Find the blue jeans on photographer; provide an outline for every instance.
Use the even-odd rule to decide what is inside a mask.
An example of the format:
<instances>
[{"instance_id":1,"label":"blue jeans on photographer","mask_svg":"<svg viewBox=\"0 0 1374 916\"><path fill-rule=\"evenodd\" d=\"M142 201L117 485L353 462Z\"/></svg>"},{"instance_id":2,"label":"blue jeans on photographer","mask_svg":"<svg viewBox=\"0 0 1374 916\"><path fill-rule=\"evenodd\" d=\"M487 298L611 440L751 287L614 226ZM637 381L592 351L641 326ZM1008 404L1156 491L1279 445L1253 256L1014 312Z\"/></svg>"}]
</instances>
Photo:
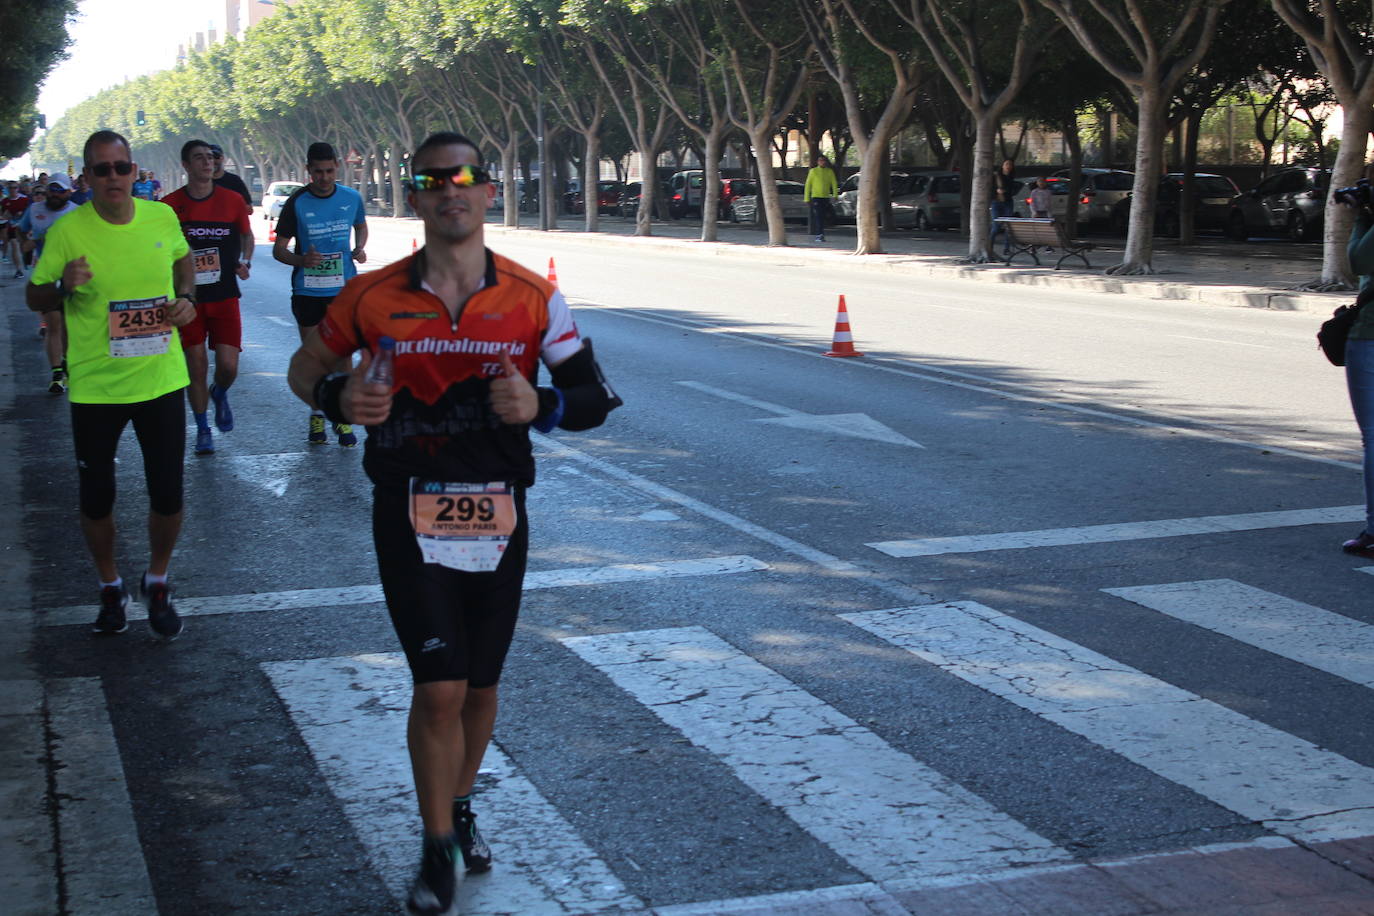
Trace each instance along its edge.
<instances>
[{"instance_id":1,"label":"blue jeans on photographer","mask_svg":"<svg viewBox=\"0 0 1374 916\"><path fill-rule=\"evenodd\" d=\"M995 221L1000 217L1013 217L1013 201L995 201L989 206L992 220L989 240L989 244L992 248L1000 232L1003 236L1004 241L1003 248L1004 253L1009 253L1011 241L1010 231L1004 226Z\"/></svg>"},{"instance_id":2,"label":"blue jeans on photographer","mask_svg":"<svg viewBox=\"0 0 1374 916\"><path fill-rule=\"evenodd\" d=\"M1364 447L1363 471L1367 518L1365 531L1374 535L1374 339L1349 339L1346 345L1346 376L1353 411L1361 434Z\"/></svg>"},{"instance_id":3,"label":"blue jeans on photographer","mask_svg":"<svg viewBox=\"0 0 1374 916\"><path fill-rule=\"evenodd\" d=\"M829 198L812 198L809 202L809 234L819 240L824 240L825 225L830 216L831 202Z\"/></svg>"}]
</instances>

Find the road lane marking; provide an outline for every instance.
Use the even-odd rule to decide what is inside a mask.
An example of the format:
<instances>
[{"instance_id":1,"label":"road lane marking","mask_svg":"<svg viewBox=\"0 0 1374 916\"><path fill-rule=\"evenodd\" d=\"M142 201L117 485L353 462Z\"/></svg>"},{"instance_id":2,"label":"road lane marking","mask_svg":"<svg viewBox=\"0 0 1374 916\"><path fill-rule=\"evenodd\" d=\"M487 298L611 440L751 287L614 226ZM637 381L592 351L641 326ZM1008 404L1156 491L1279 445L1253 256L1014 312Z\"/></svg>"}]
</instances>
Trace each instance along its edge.
<instances>
[{"instance_id":1,"label":"road lane marking","mask_svg":"<svg viewBox=\"0 0 1374 916\"><path fill-rule=\"evenodd\" d=\"M839 615L844 619L958 677L1081 736L1279 834L1307 843L1374 835L1374 770L1241 714L977 602L961 602Z\"/></svg>"},{"instance_id":2,"label":"road lane marking","mask_svg":"<svg viewBox=\"0 0 1374 916\"><path fill-rule=\"evenodd\" d=\"M1069 854L956 783L896 749L869 730L703 628L691 627L564 638L564 644L672 727L728 765L736 777L868 877L879 881L1062 860Z\"/></svg>"},{"instance_id":3,"label":"road lane marking","mask_svg":"<svg viewBox=\"0 0 1374 916\"><path fill-rule=\"evenodd\" d=\"M1016 391L1036 391L1033 387L948 368L924 366L920 372L898 364L898 360L869 356L862 359L845 360L841 365L893 374L1008 400L1051 407L1085 416L1244 448L1354 470L1362 470L1361 460L1347 460L1308 453L1262 440L1254 441L1221 434L1217 431L1252 433L1242 427L1184 417L1173 417L1155 408L1148 409L1152 415L1171 419L1171 424L1080 405L1084 403L1100 403L1100 399L1059 391L1053 396L1041 394L1023 394ZM627 307L607 306L580 299L579 305L637 320L682 329L729 334L739 342L818 359L826 358L812 344L787 344L755 339L733 329L682 318L669 319L641 314ZM1359 454L1355 449L1338 448L1332 450L1352 456ZM982 384L959 381L962 377ZM837 361L828 358L827 364L836 365Z\"/></svg>"},{"instance_id":4,"label":"road lane marking","mask_svg":"<svg viewBox=\"0 0 1374 916\"><path fill-rule=\"evenodd\" d=\"M899 433L865 414L857 413L827 415L811 414L692 381L678 381L679 384L710 395L744 404L763 411L778 414L773 418L758 419L753 422L771 423L823 433L844 435L892 444L924 449L924 446Z\"/></svg>"},{"instance_id":5,"label":"road lane marking","mask_svg":"<svg viewBox=\"0 0 1374 916\"><path fill-rule=\"evenodd\" d=\"M1362 567L1356 568L1356 571L1372 575L1374 575L1374 565L1369 567Z\"/></svg>"},{"instance_id":6,"label":"road lane marking","mask_svg":"<svg viewBox=\"0 0 1374 916\"><path fill-rule=\"evenodd\" d=\"M1017 549L1090 544L1245 531L1357 521L1364 519L1365 507L1360 506L1335 507L1135 522L978 535L870 542L865 545L890 556L903 558Z\"/></svg>"},{"instance_id":7,"label":"road lane marking","mask_svg":"<svg viewBox=\"0 0 1374 916\"><path fill-rule=\"evenodd\" d=\"M1264 349L1277 349L1268 345L1261 345L1241 342L1229 339L1226 340L1182 335L1168 335L1172 338L1203 342L1216 345L1228 346L1240 346Z\"/></svg>"},{"instance_id":8,"label":"road lane marking","mask_svg":"<svg viewBox=\"0 0 1374 916\"><path fill-rule=\"evenodd\" d=\"M98 678L55 679L47 684L58 805L58 822L68 913L74 916L156 916L158 910L139 838L121 759L108 712L107 702Z\"/></svg>"},{"instance_id":9,"label":"road lane marking","mask_svg":"<svg viewBox=\"0 0 1374 916\"><path fill-rule=\"evenodd\" d=\"M414 809L413 785L405 735L413 681L403 655L396 653L272 662L261 664L369 856L375 871L398 901L405 896L418 857L421 826ZM488 875L461 880L458 897L463 914L582 913L642 907L555 808L493 742L485 754L474 804L497 865Z\"/></svg>"},{"instance_id":10,"label":"road lane marking","mask_svg":"<svg viewBox=\"0 0 1374 916\"><path fill-rule=\"evenodd\" d=\"M259 316L264 320L284 327L295 328L296 326L294 323L275 315L269 315L265 316Z\"/></svg>"},{"instance_id":11,"label":"road lane marking","mask_svg":"<svg viewBox=\"0 0 1374 916\"><path fill-rule=\"evenodd\" d=\"M660 499L677 504L779 548L788 553L835 572L860 572L858 566L718 508L566 445L558 440L530 431L531 440L550 453L552 457L577 461Z\"/></svg>"},{"instance_id":12,"label":"road lane marking","mask_svg":"<svg viewBox=\"0 0 1374 916\"><path fill-rule=\"evenodd\" d=\"M723 575L769 569L768 564L746 555L591 567L579 567L527 572L524 581L524 591L553 588L589 586L686 577ZM354 586L294 590L211 597L175 597L174 604L180 616L193 616L346 606L384 602L380 583ZM77 605L38 613L43 626L59 626L89 623L95 610L94 605ZM138 601L132 599L127 610L129 620L146 620L146 611Z\"/></svg>"},{"instance_id":13,"label":"road lane marking","mask_svg":"<svg viewBox=\"0 0 1374 916\"><path fill-rule=\"evenodd\" d=\"M1228 579L1218 579L1145 586L1102 589L1109 594L1366 687L1374 687L1374 626L1336 613Z\"/></svg>"}]
</instances>

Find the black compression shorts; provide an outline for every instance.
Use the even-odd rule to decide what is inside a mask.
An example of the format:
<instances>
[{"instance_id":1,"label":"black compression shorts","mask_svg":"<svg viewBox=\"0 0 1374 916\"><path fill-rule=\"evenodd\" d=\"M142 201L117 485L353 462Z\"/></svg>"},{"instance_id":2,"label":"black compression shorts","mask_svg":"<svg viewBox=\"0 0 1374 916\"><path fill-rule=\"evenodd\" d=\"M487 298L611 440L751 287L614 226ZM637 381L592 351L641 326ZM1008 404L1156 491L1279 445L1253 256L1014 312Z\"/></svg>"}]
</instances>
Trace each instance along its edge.
<instances>
[{"instance_id":1,"label":"black compression shorts","mask_svg":"<svg viewBox=\"0 0 1374 916\"><path fill-rule=\"evenodd\" d=\"M380 576L390 616L410 666L415 684L465 679L472 688L492 687L497 683L516 627L528 549L528 527L523 486L515 489L518 523L495 572L469 573L423 562L409 518L409 495L403 488L374 488L373 529Z\"/></svg>"},{"instance_id":2,"label":"black compression shorts","mask_svg":"<svg viewBox=\"0 0 1374 916\"><path fill-rule=\"evenodd\" d=\"M320 323L334 297L316 296L293 294L291 298L292 313L299 327L312 327Z\"/></svg>"},{"instance_id":3,"label":"black compression shorts","mask_svg":"<svg viewBox=\"0 0 1374 916\"><path fill-rule=\"evenodd\" d=\"M115 458L119 440L126 425L132 422L141 449L151 511L167 517L181 511L185 439L184 389L177 389L153 400L128 404L71 404L71 424L78 467L80 512L88 518L98 520L110 515L116 499Z\"/></svg>"}]
</instances>

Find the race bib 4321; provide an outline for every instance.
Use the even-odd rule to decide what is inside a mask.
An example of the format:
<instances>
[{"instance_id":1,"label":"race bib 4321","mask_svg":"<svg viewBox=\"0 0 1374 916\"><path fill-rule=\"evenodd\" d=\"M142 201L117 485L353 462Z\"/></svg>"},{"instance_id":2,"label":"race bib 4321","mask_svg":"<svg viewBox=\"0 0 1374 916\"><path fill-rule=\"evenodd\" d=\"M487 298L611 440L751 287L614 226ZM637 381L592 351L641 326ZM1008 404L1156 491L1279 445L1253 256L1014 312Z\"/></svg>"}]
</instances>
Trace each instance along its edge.
<instances>
[{"instance_id":1,"label":"race bib 4321","mask_svg":"<svg viewBox=\"0 0 1374 916\"><path fill-rule=\"evenodd\" d=\"M342 252L323 254L320 263L313 267L303 267L303 284L304 288L327 289L341 287L344 282L344 256Z\"/></svg>"}]
</instances>

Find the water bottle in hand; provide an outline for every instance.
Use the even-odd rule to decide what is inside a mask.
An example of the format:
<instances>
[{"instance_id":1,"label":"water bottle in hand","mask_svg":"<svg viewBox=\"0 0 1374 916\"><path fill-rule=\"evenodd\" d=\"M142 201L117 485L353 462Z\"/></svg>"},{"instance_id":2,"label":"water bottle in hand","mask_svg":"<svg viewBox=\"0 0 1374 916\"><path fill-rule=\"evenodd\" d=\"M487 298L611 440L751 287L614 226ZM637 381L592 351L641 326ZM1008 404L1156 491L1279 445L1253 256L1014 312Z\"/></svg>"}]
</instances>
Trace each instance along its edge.
<instances>
[{"instance_id":1,"label":"water bottle in hand","mask_svg":"<svg viewBox=\"0 0 1374 916\"><path fill-rule=\"evenodd\" d=\"M378 343L378 349L364 376L365 383L384 385L390 388L394 382L395 340L389 336L382 336Z\"/></svg>"}]
</instances>

